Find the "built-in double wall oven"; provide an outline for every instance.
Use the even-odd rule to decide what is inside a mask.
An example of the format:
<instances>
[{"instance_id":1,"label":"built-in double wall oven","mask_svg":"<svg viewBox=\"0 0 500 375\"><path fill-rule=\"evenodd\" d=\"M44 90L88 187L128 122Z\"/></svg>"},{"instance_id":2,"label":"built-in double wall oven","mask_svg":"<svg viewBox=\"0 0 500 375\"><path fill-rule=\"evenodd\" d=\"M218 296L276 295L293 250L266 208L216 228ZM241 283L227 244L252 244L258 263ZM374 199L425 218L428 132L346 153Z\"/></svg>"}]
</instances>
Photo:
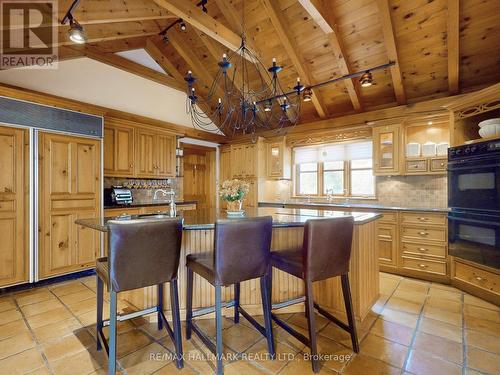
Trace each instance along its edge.
<instances>
[{"instance_id":1,"label":"built-in double wall oven","mask_svg":"<svg viewBox=\"0 0 500 375\"><path fill-rule=\"evenodd\" d=\"M500 269L500 140L495 140L450 148L448 154L448 204L450 211L448 215L449 239L449 255L468 260L491 267Z\"/></svg>"}]
</instances>

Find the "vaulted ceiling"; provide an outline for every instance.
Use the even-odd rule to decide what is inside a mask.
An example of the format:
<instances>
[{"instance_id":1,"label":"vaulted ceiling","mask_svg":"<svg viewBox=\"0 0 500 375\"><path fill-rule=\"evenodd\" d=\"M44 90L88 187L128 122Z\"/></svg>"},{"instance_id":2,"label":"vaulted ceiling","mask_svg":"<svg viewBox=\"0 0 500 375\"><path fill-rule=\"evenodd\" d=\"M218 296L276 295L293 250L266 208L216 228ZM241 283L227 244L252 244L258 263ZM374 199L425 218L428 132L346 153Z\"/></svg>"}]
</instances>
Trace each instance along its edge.
<instances>
[{"instance_id":1,"label":"vaulted ceiling","mask_svg":"<svg viewBox=\"0 0 500 375\"><path fill-rule=\"evenodd\" d=\"M274 56L285 69L279 75L288 88L293 87L298 76L307 84L313 84L394 61L395 65L389 69L374 72L374 85L362 89L357 80L347 80L315 90L313 102L304 103L300 122L309 122L323 118L411 103L475 90L500 81L500 14L497 0L245 0L245 19L249 44L267 66ZM185 88L183 77L189 69L200 78L198 91L205 94L216 73L221 55L238 44L241 27L242 0L208 0L206 14L196 7L197 0L82 0L73 16L85 27L89 42L84 46L72 44L67 37L68 26L59 26L60 59L74 58L85 55L175 88ZM164 75L118 56L115 52L144 48L169 75ZM188 25L185 33L174 27L168 32L169 42L164 43L158 33L181 16ZM73 0L59 0L59 21L63 17Z\"/></svg>"}]
</instances>

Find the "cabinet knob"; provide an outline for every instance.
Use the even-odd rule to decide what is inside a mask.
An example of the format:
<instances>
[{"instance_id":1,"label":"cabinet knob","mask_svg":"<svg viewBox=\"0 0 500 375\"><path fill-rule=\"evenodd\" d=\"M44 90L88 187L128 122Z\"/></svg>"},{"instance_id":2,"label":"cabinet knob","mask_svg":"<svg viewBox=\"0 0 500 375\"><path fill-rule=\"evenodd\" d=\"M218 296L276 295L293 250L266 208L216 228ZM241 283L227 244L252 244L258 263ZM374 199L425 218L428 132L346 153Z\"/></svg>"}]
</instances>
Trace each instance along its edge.
<instances>
[{"instance_id":1,"label":"cabinet knob","mask_svg":"<svg viewBox=\"0 0 500 375\"><path fill-rule=\"evenodd\" d=\"M445 165L444 161L443 163L442 161L440 164L441 167L444 167Z\"/></svg>"},{"instance_id":2,"label":"cabinet knob","mask_svg":"<svg viewBox=\"0 0 500 375\"><path fill-rule=\"evenodd\" d=\"M419 217L418 220L422 221L426 221L429 219L426 217Z\"/></svg>"},{"instance_id":3,"label":"cabinet knob","mask_svg":"<svg viewBox=\"0 0 500 375\"><path fill-rule=\"evenodd\" d=\"M425 264L419 264L419 267L422 268L426 268L429 267Z\"/></svg>"},{"instance_id":4,"label":"cabinet knob","mask_svg":"<svg viewBox=\"0 0 500 375\"><path fill-rule=\"evenodd\" d=\"M426 252L429 250L425 248L419 248L418 250L422 252Z\"/></svg>"},{"instance_id":5,"label":"cabinet knob","mask_svg":"<svg viewBox=\"0 0 500 375\"><path fill-rule=\"evenodd\" d=\"M133 168L134 164L133 166L133 163L130 163L129 167L132 168Z\"/></svg>"},{"instance_id":6,"label":"cabinet knob","mask_svg":"<svg viewBox=\"0 0 500 375\"><path fill-rule=\"evenodd\" d=\"M429 234L428 233L423 231L422 231L418 233L420 234L419 235L425 236Z\"/></svg>"},{"instance_id":7,"label":"cabinet knob","mask_svg":"<svg viewBox=\"0 0 500 375\"><path fill-rule=\"evenodd\" d=\"M475 279L480 282L482 281L486 282L488 280L484 278L479 276L476 276Z\"/></svg>"}]
</instances>

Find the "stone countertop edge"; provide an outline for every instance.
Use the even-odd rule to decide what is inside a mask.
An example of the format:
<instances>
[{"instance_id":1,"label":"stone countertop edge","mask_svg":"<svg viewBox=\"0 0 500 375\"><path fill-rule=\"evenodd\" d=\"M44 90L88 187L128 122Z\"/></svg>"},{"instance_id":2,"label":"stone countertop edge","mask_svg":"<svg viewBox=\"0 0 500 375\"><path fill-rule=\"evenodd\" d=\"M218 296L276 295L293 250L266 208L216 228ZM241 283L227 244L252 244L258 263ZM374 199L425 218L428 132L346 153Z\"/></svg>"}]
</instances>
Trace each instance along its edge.
<instances>
[{"instance_id":1,"label":"stone countertop edge","mask_svg":"<svg viewBox=\"0 0 500 375\"><path fill-rule=\"evenodd\" d=\"M262 201L258 203L260 207L266 207L260 205L296 205L312 207L324 207L353 208L383 210L405 211L428 212L446 213L449 212L449 208L416 207L388 206L375 204L371 204L355 203L349 204L321 202L302 202L280 201Z\"/></svg>"}]
</instances>

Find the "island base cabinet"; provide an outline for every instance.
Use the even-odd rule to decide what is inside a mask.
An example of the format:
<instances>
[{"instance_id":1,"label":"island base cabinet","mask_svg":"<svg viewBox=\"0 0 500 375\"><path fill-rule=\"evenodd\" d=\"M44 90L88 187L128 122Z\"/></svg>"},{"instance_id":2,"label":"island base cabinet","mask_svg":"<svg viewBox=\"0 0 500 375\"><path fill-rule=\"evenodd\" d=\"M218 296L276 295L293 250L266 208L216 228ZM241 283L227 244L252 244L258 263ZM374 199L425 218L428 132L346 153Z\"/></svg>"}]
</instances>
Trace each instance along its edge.
<instances>
[{"instance_id":1,"label":"island base cabinet","mask_svg":"<svg viewBox=\"0 0 500 375\"><path fill-rule=\"evenodd\" d=\"M349 275L355 316L358 322L362 324L370 319L365 320L373 305L379 296L379 278L377 249L375 245L376 231L376 220L362 225L355 225L350 271ZM185 259L187 254L213 251L214 230L184 230L179 271L179 291L181 314L185 317L186 299L186 274ZM325 308L341 318L346 317L339 277L314 283L314 293L315 301ZM304 296L303 281L274 268L272 297L273 303L286 301ZM262 315L259 279L242 282L240 301L242 306L252 315ZM293 227L291 228L273 228L272 247L273 251L301 245L303 240L303 227ZM193 309L214 306L214 289L208 282L195 274L194 282ZM138 308L144 308L154 306L156 302L156 287L149 287L124 293L122 298ZM300 303L275 311L279 313L286 313L304 311L304 304ZM223 299L229 302L233 297L233 287L223 288ZM232 309L225 309L224 314L228 315L232 314ZM169 298L167 287L164 295ZM167 306L166 313L170 312Z\"/></svg>"},{"instance_id":2,"label":"island base cabinet","mask_svg":"<svg viewBox=\"0 0 500 375\"><path fill-rule=\"evenodd\" d=\"M78 218L94 218L100 216L101 162L101 144L99 140L47 133L40 133L39 155L39 167L40 185L39 200L40 204L39 227L39 279L47 278L94 267L95 261L99 254L100 236L90 229L84 229L74 223Z\"/></svg>"},{"instance_id":3,"label":"island base cabinet","mask_svg":"<svg viewBox=\"0 0 500 375\"><path fill-rule=\"evenodd\" d=\"M0 231L1 235L0 248L0 288L28 281L28 269L29 265L28 250L28 201L27 197L28 191L28 159L27 155L28 137L26 130L7 127L0 127Z\"/></svg>"}]
</instances>

